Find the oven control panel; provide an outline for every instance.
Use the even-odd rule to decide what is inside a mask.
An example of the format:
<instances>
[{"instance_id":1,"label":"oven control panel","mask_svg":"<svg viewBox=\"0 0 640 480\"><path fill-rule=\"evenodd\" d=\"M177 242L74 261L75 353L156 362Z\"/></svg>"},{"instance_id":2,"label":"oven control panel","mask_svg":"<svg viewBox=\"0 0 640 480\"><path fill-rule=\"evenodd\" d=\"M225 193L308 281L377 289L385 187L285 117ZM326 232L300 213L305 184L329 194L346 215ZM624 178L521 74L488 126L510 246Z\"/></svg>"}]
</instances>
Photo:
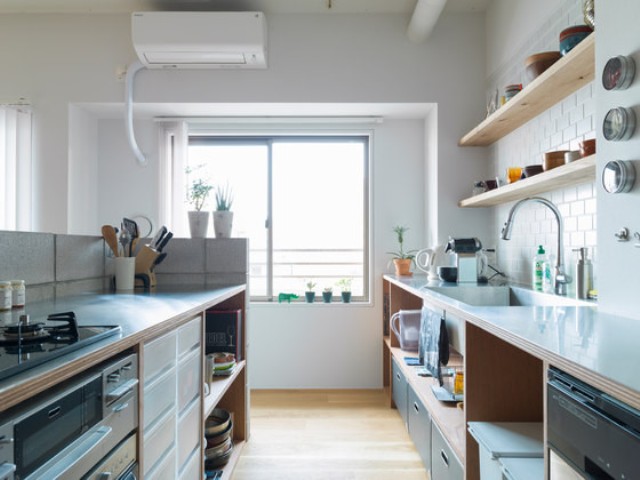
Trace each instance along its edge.
<instances>
[{"instance_id":1,"label":"oven control panel","mask_svg":"<svg viewBox=\"0 0 640 480\"><path fill-rule=\"evenodd\" d=\"M116 480L120 478L122 474L126 472L132 464L136 463L136 454L137 436L135 433L124 441L100 464L85 478L88 480L96 480L111 479Z\"/></svg>"},{"instance_id":2,"label":"oven control panel","mask_svg":"<svg viewBox=\"0 0 640 480\"><path fill-rule=\"evenodd\" d=\"M136 354L131 354L119 360L103 372L103 391L105 398L105 406L108 406L125 396L137 386L138 382L138 367Z\"/></svg>"}]
</instances>

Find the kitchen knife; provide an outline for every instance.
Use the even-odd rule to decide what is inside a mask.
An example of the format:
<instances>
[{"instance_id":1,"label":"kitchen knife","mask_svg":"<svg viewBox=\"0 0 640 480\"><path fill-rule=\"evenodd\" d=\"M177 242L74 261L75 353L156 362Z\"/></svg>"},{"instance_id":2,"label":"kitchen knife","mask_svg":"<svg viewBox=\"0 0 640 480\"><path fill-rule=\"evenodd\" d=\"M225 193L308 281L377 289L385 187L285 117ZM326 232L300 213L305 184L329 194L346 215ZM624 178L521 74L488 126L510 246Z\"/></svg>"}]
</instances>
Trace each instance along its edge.
<instances>
[{"instance_id":1,"label":"kitchen knife","mask_svg":"<svg viewBox=\"0 0 640 480\"><path fill-rule=\"evenodd\" d=\"M164 235L166 235L167 231L167 227L163 225L154 236L149 244L149 247L155 249L157 248Z\"/></svg>"},{"instance_id":2,"label":"kitchen knife","mask_svg":"<svg viewBox=\"0 0 640 480\"><path fill-rule=\"evenodd\" d=\"M163 262L167 255L167 254L168 253L164 252L157 257L152 266L150 270L153 271L155 268L157 266L161 263Z\"/></svg>"},{"instance_id":3,"label":"kitchen knife","mask_svg":"<svg viewBox=\"0 0 640 480\"><path fill-rule=\"evenodd\" d=\"M156 249L158 252L162 252L163 249L171 239L173 237L173 233L171 232L167 232L167 233L162 239L160 243Z\"/></svg>"}]
</instances>

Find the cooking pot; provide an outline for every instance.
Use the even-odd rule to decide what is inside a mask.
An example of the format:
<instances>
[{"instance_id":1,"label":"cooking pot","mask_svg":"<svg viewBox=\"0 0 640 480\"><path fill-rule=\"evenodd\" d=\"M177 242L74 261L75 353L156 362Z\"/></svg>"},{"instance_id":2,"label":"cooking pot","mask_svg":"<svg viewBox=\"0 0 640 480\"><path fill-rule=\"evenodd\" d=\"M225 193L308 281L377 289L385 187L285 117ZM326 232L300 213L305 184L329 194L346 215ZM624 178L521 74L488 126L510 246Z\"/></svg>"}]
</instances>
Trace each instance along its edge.
<instances>
[{"instance_id":1,"label":"cooking pot","mask_svg":"<svg viewBox=\"0 0 640 480\"><path fill-rule=\"evenodd\" d=\"M452 266L452 256L446 253L445 252L445 245L437 245L437 246L420 250L416 255L414 259L417 268L428 274L429 279L439 279L437 270L439 266Z\"/></svg>"}]
</instances>

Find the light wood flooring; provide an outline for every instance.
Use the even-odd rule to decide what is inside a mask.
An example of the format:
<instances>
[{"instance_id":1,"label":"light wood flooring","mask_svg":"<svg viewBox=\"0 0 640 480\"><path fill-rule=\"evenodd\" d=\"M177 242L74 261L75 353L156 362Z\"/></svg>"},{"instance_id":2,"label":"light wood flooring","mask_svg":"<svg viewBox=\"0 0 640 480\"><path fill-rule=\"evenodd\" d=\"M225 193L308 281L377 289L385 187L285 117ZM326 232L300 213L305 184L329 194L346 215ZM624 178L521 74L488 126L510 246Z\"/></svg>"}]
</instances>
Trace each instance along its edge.
<instances>
[{"instance_id":1,"label":"light wood flooring","mask_svg":"<svg viewBox=\"0 0 640 480\"><path fill-rule=\"evenodd\" d=\"M383 390L268 390L251 391L251 436L244 448L231 480L427 480L427 474L397 411L388 407Z\"/></svg>"}]
</instances>

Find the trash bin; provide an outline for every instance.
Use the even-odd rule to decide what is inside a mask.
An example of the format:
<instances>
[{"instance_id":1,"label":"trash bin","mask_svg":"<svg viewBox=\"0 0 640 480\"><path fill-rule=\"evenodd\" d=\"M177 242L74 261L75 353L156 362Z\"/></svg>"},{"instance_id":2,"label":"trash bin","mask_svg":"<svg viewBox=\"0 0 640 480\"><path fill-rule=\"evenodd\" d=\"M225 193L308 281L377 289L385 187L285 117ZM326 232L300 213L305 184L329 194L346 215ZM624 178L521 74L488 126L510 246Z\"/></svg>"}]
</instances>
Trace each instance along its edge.
<instances>
[{"instance_id":1,"label":"trash bin","mask_svg":"<svg viewBox=\"0 0 640 480\"><path fill-rule=\"evenodd\" d=\"M501 466L498 460L502 458L543 458L544 453L543 436L543 424L539 422L468 422L468 429L479 445L480 475L480 480L503 480L503 475Z\"/></svg>"},{"instance_id":2,"label":"trash bin","mask_svg":"<svg viewBox=\"0 0 640 480\"><path fill-rule=\"evenodd\" d=\"M498 459L503 473L506 480L540 480L544 478L544 458L518 458L502 457Z\"/></svg>"}]
</instances>

